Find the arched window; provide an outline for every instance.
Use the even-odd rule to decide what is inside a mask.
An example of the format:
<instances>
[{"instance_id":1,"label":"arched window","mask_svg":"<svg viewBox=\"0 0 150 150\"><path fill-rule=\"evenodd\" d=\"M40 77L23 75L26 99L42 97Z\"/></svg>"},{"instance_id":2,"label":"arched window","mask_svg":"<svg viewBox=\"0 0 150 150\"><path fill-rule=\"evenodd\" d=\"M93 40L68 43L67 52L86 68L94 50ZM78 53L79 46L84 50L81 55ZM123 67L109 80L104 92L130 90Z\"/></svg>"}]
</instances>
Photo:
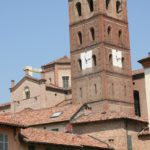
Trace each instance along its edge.
<instances>
[{"instance_id":1,"label":"arched window","mask_svg":"<svg viewBox=\"0 0 150 150\"><path fill-rule=\"evenodd\" d=\"M24 90L24 98L26 99L30 99L30 91L29 87L25 87Z\"/></svg>"},{"instance_id":2,"label":"arched window","mask_svg":"<svg viewBox=\"0 0 150 150\"><path fill-rule=\"evenodd\" d=\"M139 91L136 91L135 89L134 94L134 101L135 111L135 115L140 117L141 115L140 101L140 96Z\"/></svg>"},{"instance_id":3,"label":"arched window","mask_svg":"<svg viewBox=\"0 0 150 150\"><path fill-rule=\"evenodd\" d=\"M78 35L78 39L80 46L82 43L82 34L79 30Z\"/></svg>"},{"instance_id":4,"label":"arched window","mask_svg":"<svg viewBox=\"0 0 150 150\"><path fill-rule=\"evenodd\" d=\"M121 38L122 36L122 32L121 28L118 32L118 37Z\"/></svg>"},{"instance_id":5,"label":"arched window","mask_svg":"<svg viewBox=\"0 0 150 150\"><path fill-rule=\"evenodd\" d=\"M80 98L82 98L83 94L82 88L80 88Z\"/></svg>"},{"instance_id":6,"label":"arched window","mask_svg":"<svg viewBox=\"0 0 150 150\"><path fill-rule=\"evenodd\" d=\"M93 42L95 39L95 31L93 27L91 29L90 27L91 38Z\"/></svg>"},{"instance_id":7,"label":"arched window","mask_svg":"<svg viewBox=\"0 0 150 150\"><path fill-rule=\"evenodd\" d=\"M109 64L112 65L112 54L109 54Z\"/></svg>"},{"instance_id":8,"label":"arched window","mask_svg":"<svg viewBox=\"0 0 150 150\"><path fill-rule=\"evenodd\" d=\"M122 4L120 0L117 0L116 3L116 12L119 13L122 11Z\"/></svg>"},{"instance_id":9,"label":"arched window","mask_svg":"<svg viewBox=\"0 0 150 150\"><path fill-rule=\"evenodd\" d=\"M77 2L76 4L76 8L79 16L82 16L82 7L80 2Z\"/></svg>"},{"instance_id":10,"label":"arched window","mask_svg":"<svg viewBox=\"0 0 150 150\"><path fill-rule=\"evenodd\" d=\"M124 89L124 95L126 98L127 94L127 86L125 84Z\"/></svg>"},{"instance_id":11,"label":"arched window","mask_svg":"<svg viewBox=\"0 0 150 150\"><path fill-rule=\"evenodd\" d=\"M89 7L90 11L93 12L94 10L94 5L93 0L87 0Z\"/></svg>"},{"instance_id":12,"label":"arched window","mask_svg":"<svg viewBox=\"0 0 150 150\"><path fill-rule=\"evenodd\" d=\"M94 84L95 94L97 94L97 86L98 85Z\"/></svg>"},{"instance_id":13,"label":"arched window","mask_svg":"<svg viewBox=\"0 0 150 150\"><path fill-rule=\"evenodd\" d=\"M82 62L80 58L78 61L80 70L82 70Z\"/></svg>"},{"instance_id":14,"label":"arched window","mask_svg":"<svg viewBox=\"0 0 150 150\"><path fill-rule=\"evenodd\" d=\"M110 35L111 33L111 26L108 26L107 30L107 34Z\"/></svg>"},{"instance_id":15,"label":"arched window","mask_svg":"<svg viewBox=\"0 0 150 150\"><path fill-rule=\"evenodd\" d=\"M112 87L111 91L112 89L112 96L114 96L114 84L113 82L111 87Z\"/></svg>"},{"instance_id":16,"label":"arched window","mask_svg":"<svg viewBox=\"0 0 150 150\"><path fill-rule=\"evenodd\" d=\"M109 9L110 0L106 0L106 9Z\"/></svg>"},{"instance_id":17,"label":"arched window","mask_svg":"<svg viewBox=\"0 0 150 150\"><path fill-rule=\"evenodd\" d=\"M124 67L124 62L125 58L123 56L122 58L122 66L124 69L125 65Z\"/></svg>"},{"instance_id":18,"label":"arched window","mask_svg":"<svg viewBox=\"0 0 150 150\"><path fill-rule=\"evenodd\" d=\"M92 57L94 66L98 65L97 64L96 55L93 55Z\"/></svg>"}]
</instances>

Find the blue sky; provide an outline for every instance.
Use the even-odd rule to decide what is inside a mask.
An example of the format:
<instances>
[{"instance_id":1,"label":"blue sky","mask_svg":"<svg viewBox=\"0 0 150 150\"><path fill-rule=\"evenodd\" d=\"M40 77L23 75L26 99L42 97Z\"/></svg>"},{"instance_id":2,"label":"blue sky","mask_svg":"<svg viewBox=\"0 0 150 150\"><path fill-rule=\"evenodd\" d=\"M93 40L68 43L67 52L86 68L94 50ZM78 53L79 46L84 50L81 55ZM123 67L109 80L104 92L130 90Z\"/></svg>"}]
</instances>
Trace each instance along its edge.
<instances>
[{"instance_id":1,"label":"blue sky","mask_svg":"<svg viewBox=\"0 0 150 150\"><path fill-rule=\"evenodd\" d=\"M23 70L24 66L29 65L37 68L44 64L48 62L64 55L69 55L69 33L68 6L68 0L4 0L0 0L0 66L1 70L0 83L0 102L4 102L9 101L9 92L10 82L13 78L17 81L21 79L24 75ZM137 69L141 66L136 62L141 58L146 56L149 51L150 36L150 10L149 8L150 4L150 0L128 0L128 11L129 17L130 37L131 45L132 63L133 69Z\"/></svg>"}]
</instances>

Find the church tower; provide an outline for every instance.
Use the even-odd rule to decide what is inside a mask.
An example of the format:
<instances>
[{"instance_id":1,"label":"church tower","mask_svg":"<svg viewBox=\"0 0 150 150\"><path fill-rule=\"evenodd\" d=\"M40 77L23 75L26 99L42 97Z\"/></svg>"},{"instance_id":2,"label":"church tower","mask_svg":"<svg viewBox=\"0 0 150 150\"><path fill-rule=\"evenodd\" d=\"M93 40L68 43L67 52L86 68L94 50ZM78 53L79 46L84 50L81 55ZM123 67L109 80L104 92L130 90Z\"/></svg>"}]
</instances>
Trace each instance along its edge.
<instances>
[{"instance_id":1,"label":"church tower","mask_svg":"<svg viewBox=\"0 0 150 150\"><path fill-rule=\"evenodd\" d=\"M89 102L100 101L103 109L105 110L107 109L124 112L133 112L133 95L132 74L131 67L129 33L128 25L127 8L127 0L69 0L70 27L70 43L71 49L72 81L72 85L73 103L85 103Z\"/></svg>"}]
</instances>

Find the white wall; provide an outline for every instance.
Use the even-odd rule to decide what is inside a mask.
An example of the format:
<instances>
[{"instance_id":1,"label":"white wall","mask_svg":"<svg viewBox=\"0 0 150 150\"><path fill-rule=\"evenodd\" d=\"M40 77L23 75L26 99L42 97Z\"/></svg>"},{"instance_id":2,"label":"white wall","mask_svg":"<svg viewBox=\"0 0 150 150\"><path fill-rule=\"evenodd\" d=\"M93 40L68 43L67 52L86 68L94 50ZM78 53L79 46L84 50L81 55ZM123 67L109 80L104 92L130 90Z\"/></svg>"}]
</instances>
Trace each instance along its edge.
<instances>
[{"instance_id":1,"label":"white wall","mask_svg":"<svg viewBox=\"0 0 150 150\"><path fill-rule=\"evenodd\" d=\"M145 69L145 79L146 93L147 105L148 109L148 113L149 125L150 128L150 68L146 68L148 69Z\"/></svg>"}]
</instances>

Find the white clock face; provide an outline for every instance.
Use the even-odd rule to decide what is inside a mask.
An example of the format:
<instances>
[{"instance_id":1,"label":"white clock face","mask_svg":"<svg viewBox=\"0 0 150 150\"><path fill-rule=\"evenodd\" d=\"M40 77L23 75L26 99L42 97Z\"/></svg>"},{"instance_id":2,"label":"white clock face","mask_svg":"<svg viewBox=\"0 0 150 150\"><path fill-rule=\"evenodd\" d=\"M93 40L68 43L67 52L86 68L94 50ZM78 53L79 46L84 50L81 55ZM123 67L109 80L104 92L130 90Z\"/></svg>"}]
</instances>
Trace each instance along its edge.
<instances>
[{"instance_id":1,"label":"white clock face","mask_svg":"<svg viewBox=\"0 0 150 150\"><path fill-rule=\"evenodd\" d=\"M84 70L88 68L92 68L92 51L86 51L88 52L84 52L80 54L81 61L82 65L82 70Z\"/></svg>"},{"instance_id":2,"label":"white clock face","mask_svg":"<svg viewBox=\"0 0 150 150\"><path fill-rule=\"evenodd\" d=\"M122 68L122 52L120 51L118 51L114 49L112 51L113 61L112 59L113 63L113 66L116 67Z\"/></svg>"}]
</instances>

